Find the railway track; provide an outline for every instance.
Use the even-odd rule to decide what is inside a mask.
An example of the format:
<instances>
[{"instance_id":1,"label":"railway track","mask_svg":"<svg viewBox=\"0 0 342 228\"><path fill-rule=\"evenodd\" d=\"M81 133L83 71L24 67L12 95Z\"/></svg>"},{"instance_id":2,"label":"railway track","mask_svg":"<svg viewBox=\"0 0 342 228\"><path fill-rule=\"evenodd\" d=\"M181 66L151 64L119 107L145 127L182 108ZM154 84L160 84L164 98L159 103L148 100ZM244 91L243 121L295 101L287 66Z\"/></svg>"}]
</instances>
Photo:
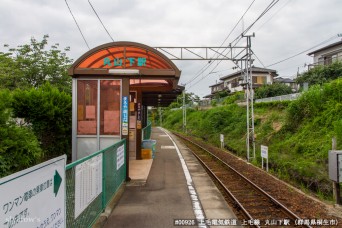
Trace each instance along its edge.
<instances>
[{"instance_id":1,"label":"railway track","mask_svg":"<svg viewBox=\"0 0 342 228\"><path fill-rule=\"evenodd\" d=\"M176 133L173 133L183 141L197 158L202 165L212 177L216 183L220 185L220 189L224 191L227 201L234 209L241 222L242 220L245 226L258 227L283 226L286 227L312 227L309 225L297 225L298 221L303 221L302 219L273 197L255 184L234 168L202 146Z\"/></svg>"}]
</instances>

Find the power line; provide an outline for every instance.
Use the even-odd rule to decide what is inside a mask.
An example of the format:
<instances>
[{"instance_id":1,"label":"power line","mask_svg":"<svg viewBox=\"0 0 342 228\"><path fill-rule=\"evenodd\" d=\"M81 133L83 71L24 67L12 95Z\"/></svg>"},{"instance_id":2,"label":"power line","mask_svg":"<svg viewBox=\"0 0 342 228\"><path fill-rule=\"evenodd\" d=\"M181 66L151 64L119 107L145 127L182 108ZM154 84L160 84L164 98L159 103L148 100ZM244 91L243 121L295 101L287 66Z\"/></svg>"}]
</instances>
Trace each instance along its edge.
<instances>
[{"instance_id":1,"label":"power line","mask_svg":"<svg viewBox=\"0 0 342 228\"><path fill-rule=\"evenodd\" d=\"M254 0L252 2L244 13L240 18L236 24L228 35L222 43L221 46L222 47L225 42L229 37L235 29L246 14L254 3L256 1Z\"/></svg>"},{"instance_id":2,"label":"power line","mask_svg":"<svg viewBox=\"0 0 342 228\"><path fill-rule=\"evenodd\" d=\"M254 22L250 25L243 31L241 35L237 36L231 43L236 43L231 47L235 47L242 38L255 24L261 18L272 8L280 1L278 0L272 0L272 1L258 17L258 18L254 20ZM217 64L207 75L203 77L194 84L189 87L189 88L197 84L202 80L213 72L222 61L222 60L217 63ZM221 52L221 54L227 49L229 48L227 48Z\"/></svg>"},{"instance_id":3,"label":"power line","mask_svg":"<svg viewBox=\"0 0 342 228\"><path fill-rule=\"evenodd\" d=\"M253 50L252 53L257 59L266 70L266 67L263 63L258 57Z\"/></svg>"},{"instance_id":4,"label":"power line","mask_svg":"<svg viewBox=\"0 0 342 228\"><path fill-rule=\"evenodd\" d=\"M338 37L339 36L335 35L326 40L310 48L300 52L296 54L279 61L278 61L267 66L267 67L279 64L280 63L286 61L295 57L309 51L310 50L311 50L328 42L329 42L334 39Z\"/></svg>"},{"instance_id":5,"label":"power line","mask_svg":"<svg viewBox=\"0 0 342 228\"><path fill-rule=\"evenodd\" d=\"M69 11L71 14L78 28L78 29L82 36L84 41L86 44L89 50L90 50L90 48L80 28L80 27L77 22L69 6L67 2L67 0L65 0L65 2L69 10Z\"/></svg>"},{"instance_id":6,"label":"power line","mask_svg":"<svg viewBox=\"0 0 342 228\"><path fill-rule=\"evenodd\" d=\"M244 13L240 18L238 21L229 33L220 46L221 48L227 40L236 28L240 22L249 10L253 4L254 4L255 0L253 0ZM208 69L216 60L215 59L209 62L203 67L202 68L196 75L196 76L187 81L188 82L184 84L187 84L192 81L199 77L200 75L204 73L204 71ZM219 55L223 53L226 49L219 54L216 54L217 58L216 56L217 59ZM221 59L220 63L222 61ZM218 49L217 50L218 52Z\"/></svg>"},{"instance_id":7,"label":"power line","mask_svg":"<svg viewBox=\"0 0 342 228\"><path fill-rule=\"evenodd\" d=\"M235 38L232 43L236 42L235 43L232 47L234 48L242 38L255 24L263 16L273 7L280 1L278 0L273 0L266 8L258 17L258 18L254 20L254 22L243 31L242 34ZM193 84L188 88L190 88L195 85L197 84L205 78L209 76L218 66L222 61L221 59L216 65L209 73ZM229 48L227 48L221 52L221 54L226 50ZM240 54L240 52L238 55L233 58L235 58Z\"/></svg>"},{"instance_id":8,"label":"power line","mask_svg":"<svg viewBox=\"0 0 342 228\"><path fill-rule=\"evenodd\" d=\"M254 22L245 29L242 33L242 34L235 38L232 42L232 43L234 42L246 34L255 24L257 22L272 8L280 1L278 0L272 0L272 1L258 17L258 18L254 20ZM237 44L236 42L235 46Z\"/></svg>"},{"instance_id":9,"label":"power line","mask_svg":"<svg viewBox=\"0 0 342 228\"><path fill-rule=\"evenodd\" d=\"M288 0L285 4L280 7L272 16L259 27L256 31L257 32L258 31L267 23L277 14L290 2L293 0Z\"/></svg>"},{"instance_id":10,"label":"power line","mask_svg":"<svg viewBox=\"0 0 342 228\"><path fill-rule=\"evenodd\" d=\"M111 38L111 39L114 43L114 40L112 36L110 34L100 18L95 9L91 3L90 0L88 0L88 2L90 5L92 9L96 15L100 22L110 38Z\"/></svg>"}]
</instances>

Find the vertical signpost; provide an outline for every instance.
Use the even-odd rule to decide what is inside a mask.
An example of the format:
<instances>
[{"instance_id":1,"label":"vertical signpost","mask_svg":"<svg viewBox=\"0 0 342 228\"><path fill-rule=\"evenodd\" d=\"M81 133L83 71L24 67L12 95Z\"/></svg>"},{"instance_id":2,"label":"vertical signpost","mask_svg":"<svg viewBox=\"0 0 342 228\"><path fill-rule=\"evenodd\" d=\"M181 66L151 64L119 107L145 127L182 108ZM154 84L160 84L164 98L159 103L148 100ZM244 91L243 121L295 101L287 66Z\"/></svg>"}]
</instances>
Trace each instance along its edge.
<instances>
[{"instance_id":1,"label":"vertical signpost","mask_svg":"<svg viewBox=\"0 0 342 228\"><path fill-rule=\"evenodd\" d=\"M139 103L141 102L137 103L137 129L141 129L142 127L142 118L141 107L141 103Z\"/></svg>"},{"instance_id":2,"label":"vertical signpost","mask_svg":"<svg viewBox=\"0 0 342 228\"><path fill-rule=\"evenodd\" d=\"M128 135L128 107L129 103L128 100L128 96L123 96L122 99L122 135Z\"/></svg>"},{"instance_id":3,"label":"vertical signpost","mask_svg":"<svg viewBox=\"0 0 342 228\"><path fill-rule=\"evenodd\" d=\"M220 135L221 149L224 149L224 136L225 135L221 134Z\"/></svg>"},{"instance_id":4,"label":"vertical signpost","mask_svg":"<svg viewBox=\"0 0 342 228\"><path fill-rule=\"evenodd\" d=\"M37 227L66 227L65 211L65 173L66 155L63 155L27 169L0 179L0 227L16 227L20 228Z\"/></svg>"},{"instance_id":5,"label":"vertical signpost","mask_svg":"<svg viewBox=\"0 0 342 228\"><path fill-rule=\"evenodd\" d=\"M263 161L265 157L266 161L266 170L268 173L268 147L266 146L261 145L261 149L262 165L262 169L264 169L264 164L263 164L264 162Z\"/></svg>"}]
</instances>

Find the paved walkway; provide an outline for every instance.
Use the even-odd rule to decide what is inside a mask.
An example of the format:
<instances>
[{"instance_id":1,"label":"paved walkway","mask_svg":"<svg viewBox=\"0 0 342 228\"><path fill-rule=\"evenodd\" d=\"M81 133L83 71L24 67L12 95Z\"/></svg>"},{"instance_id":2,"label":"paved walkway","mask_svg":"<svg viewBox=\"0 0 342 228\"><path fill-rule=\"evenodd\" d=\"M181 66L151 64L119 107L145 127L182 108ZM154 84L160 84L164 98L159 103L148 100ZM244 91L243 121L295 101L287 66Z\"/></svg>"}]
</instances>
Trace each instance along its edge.
<instances>
[{"instance_id":1,"label":"paved walkway","mask_svg":"<svg viewBox=\"0 0 342 228\"><path fill-rule=\"evenodd\" d=\"M153 128L152 135L152 139L157 139L156 156L152 164L146 183L138 185L128 183L124 193L112 213L109 217L105 227L175 227L176 220L181 219L185 219L191 221L196 221L196 219L235 219L235 216L225 202L222 196L204 170L199 164L195 157L190 153L186 147L175 139L171 139L167 133L162 128ZM204 224L198 227L210 227ZM175 146L174 141L178 145L179 151Z\"/></svg>"}]
</instances>

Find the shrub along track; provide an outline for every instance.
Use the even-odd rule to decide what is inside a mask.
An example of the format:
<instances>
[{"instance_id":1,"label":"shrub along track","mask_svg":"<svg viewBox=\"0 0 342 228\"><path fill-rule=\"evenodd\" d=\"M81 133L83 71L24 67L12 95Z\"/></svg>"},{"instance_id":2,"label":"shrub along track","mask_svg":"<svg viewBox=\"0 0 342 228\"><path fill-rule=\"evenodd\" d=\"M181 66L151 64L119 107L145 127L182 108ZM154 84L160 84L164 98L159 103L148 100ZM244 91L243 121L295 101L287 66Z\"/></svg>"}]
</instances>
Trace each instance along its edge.
<instances>
[{"instance_id":1,"label":"shrub along track","mask_svg":"<svg viewBox=\"0 0 342 228\"><path fill-rule=\"evenodd\" d=\"M230 183L227 188L236 194L236 197L247 206L244 207L249 211L251 216L255 219L260 219L264 224L266 220L273 220L291 218L291 224L294 224L295 218L290 214L292 213L303 219L309 220L312 226L311 218L319 222L321 221L326 224L330 224L331 220L338 221L338 226L342 226L342 220L328 213L326 206L319 201L305 195L294 188L275 178L262 170L231 154L218 148L211 146L187 136L185 136L173 133L182 139L182 140L199 158L205 162L209 169L213 171L223 184ZM261 189L273 197L273 199L267 199L261 192L253 193L256 187L247 187L240 189L234 189L240 185L235 180L244 178L233 176L237 174L229 174L226 167L223 163L219 164L213 156L217 157L255 184ZM224 194L227 201L235 211L239 219L250 219L241 208L225 190ZM201 149L197 147L200 146L214 155L210 157ZM283 212L278 202L292 212ZM272 210L264 210L268 208ZM218 187L222 190L224 188ZM217 183L218 181L213 181Z\"/></svg>"}]
</instances>

